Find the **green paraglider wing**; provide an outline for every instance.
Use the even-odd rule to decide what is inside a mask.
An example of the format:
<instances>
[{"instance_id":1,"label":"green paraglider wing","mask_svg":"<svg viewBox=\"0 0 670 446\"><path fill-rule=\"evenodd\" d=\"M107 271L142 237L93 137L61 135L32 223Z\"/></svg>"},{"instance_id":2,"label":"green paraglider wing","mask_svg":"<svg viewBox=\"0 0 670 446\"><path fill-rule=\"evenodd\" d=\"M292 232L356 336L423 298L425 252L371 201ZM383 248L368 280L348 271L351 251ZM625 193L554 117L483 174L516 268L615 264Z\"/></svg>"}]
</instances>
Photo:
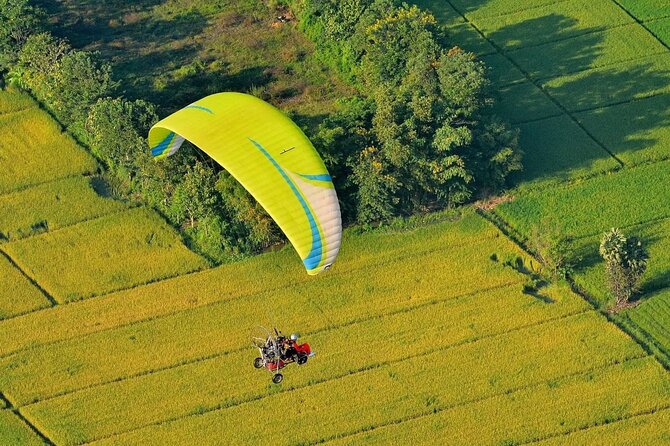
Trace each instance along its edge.
<instances>
[{"instance_id":1,"label":"green paraglider wing","mask_svg":"<svg viewBox=\"0 0 670 446\"><path fill-rule=\"evenodd\" d=\"M299 127L280 111L260 99L242 93L219 93L204 98L176 112L155 124L148 133L152 156L159 158L168 156L176 152L186 138L214 159L246 188L276 222L299 254L309 274L316 274L330 267L337 256L341 239L341 218L338 200L331 178L321 158Z\"/></svg>"}]
</instances>

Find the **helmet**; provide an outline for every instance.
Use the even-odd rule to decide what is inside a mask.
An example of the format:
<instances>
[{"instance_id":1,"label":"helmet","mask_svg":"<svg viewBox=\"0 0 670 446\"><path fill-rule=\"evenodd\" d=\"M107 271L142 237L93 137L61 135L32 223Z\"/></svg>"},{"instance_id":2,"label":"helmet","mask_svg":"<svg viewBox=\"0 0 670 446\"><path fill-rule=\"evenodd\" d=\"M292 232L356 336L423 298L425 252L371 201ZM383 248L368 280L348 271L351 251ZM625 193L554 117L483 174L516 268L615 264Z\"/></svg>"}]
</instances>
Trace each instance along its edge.
<instances>
[{"instance_id":1,"label":"helmet","mask_svg":"<svg viewBox=\"0 0 670 446\"><path fill-rule=\"evenodd\" d=\"M290 339L293 341L297 341L297 340L299 337L300 336L296 333L294 333L290 335Z\"/></svg>"}]
</instances>

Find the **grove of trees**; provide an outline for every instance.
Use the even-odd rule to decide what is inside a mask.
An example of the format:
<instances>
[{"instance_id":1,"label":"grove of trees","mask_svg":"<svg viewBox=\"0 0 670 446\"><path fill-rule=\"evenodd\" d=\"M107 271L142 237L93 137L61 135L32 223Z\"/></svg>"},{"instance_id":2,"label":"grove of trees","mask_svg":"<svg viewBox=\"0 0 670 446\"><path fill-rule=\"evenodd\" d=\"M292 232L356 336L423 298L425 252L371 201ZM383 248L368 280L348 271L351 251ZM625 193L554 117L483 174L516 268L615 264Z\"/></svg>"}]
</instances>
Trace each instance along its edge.
<instances>
[{"instance_id":1,"label":"grove of trees","mask_svg":"<svg viewBox=\"0 0 670 446\"><path fill-rule=\"evenodd\" d=\"M389 0L296 0L289 3L298 16L303 31L316 43L317 56L356 88L357 94L342 100L338 112L326 118L309 136L323 157L336 183L345 223L374 223L460 204L504 189L510 173L521 169L517 132L493 115L485 65L474 55L450 44L448 34L428 12ZM158 162L152 161L145 141L148 130L157 120L156 106L143 100L132 101L120 96L109 64L98 60L97 54L71 48L67 42L39 29L40 14L26 0L0 0L0 68L7 82L29 91L107 167L104 174L116 195L150 204L182 230L188 243L216 262L259 251L281 240L281 235L272 221L242 187L195 148L187 146L168 159Z\"/></svg>"}]
</instances>

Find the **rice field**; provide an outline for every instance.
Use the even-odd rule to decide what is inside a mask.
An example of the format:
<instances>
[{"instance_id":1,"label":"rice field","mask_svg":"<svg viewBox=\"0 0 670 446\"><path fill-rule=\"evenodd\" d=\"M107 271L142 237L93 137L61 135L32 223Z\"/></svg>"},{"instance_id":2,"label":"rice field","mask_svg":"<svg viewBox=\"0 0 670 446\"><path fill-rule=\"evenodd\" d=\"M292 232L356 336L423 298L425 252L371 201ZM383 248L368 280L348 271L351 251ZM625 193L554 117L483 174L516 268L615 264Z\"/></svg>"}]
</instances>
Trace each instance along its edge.
<instances>
[{"instance_id":1,"label":"rice field","mask_svg":"<svg viewBox=\"0 0 670 446\"><path fill-rule=\"evenodd\" d=\"M26 274L38 282L56 300L61 303L81 299L204 268L208 265L206 261L186 248L175 230L154 212L139 208L66 227L57 231L53 231L3 245L3 249Z\"/></svg>"},{"instance_id":2,"label":"rice field","mask_svg":"<svg viewBox=\"0 0 670 446\"><path fill-rule=\"evenodd\" d=\"M7 89L5 90L0 90L0 115L17 112L31 108L36 108L37 105L30 96L15 89Z\"/></svg>"},{"instance_id":3,"label":"rice field","mask_svg":"<svg viewBox=\"0 0 670 446\"><path fill-rule=\"evenodd\" d=\"M670 212L665 179L670 173L666 140L666 94L639 99L630 77L603 76L607 69L623 72L645 61L658 65L664 60L664 47L614 1L538 0L522 3L505 0L443 2L419 0L421 6L434 9L454 43L478 52L488 64L502 117L519 124L526 169L518 178L512 201L498 205L493 216L522 238L549 216L573 239L573 249L581 258L574 279L593 299L605 302L599 261L592 248L603 230L618 225L648 241L652 256L641 305L610 318L626 328L626 333L563 282L527 287L539 264L472 209L444 212L431 224L380 227L368 233L346 230L340 257L330 272L310 278L290 247L233 264L212 268L184 247L172 229L148 209L132 209L97 195L82 175L0 196L0 229L7 239L0 247L17 265L2 257L19 290L36 298L20 310L8 310L0 329L0 443L110 444L399 444L592 444L599 442L646 445L670 443L666 428L670 415L670 384L667 327ZM267 372L254 370L249 338L258 325L274 324L287 331L298 331L317 353L306 366L287 368L282 385L273 385ZM587 85L593 85L593 110L576 113ZM623 103L614 105L601 88L620 89ZM168 15L173 2L157 5L155 12ZM21 271L53 297L53 305ZM661 75L650 88L666 91ZM17 414L45 436L40 438ZM655 2L635 3L640 11ZM34 224L45 219L48 232ZM111 44L106 33L99 43Z\"/></svg>"},{"instance_id":4,"label":"rice field","mask_svg":"<svg viewBox=\"0 0 670 446\"><path fill-rule=\"evenodd\" d=\"M20 271L16 269L4 255L0 254L0 288L0 320L6 318L36 310L49 307L51 305L49 301Z\"/></svg>"},{"instance_id":5,"label":"rice field","mask_svg":"<svg viewBox=\"0 0 670 446\"><path fill-rule=\"evenodd\" d=\"M74 175L93 173L97 167L95 160L77 145L71 137L63 133L60 127L47 113L36 107L31 107L14 113L0 114L0 172L0 195L37 184ZM4 96L4 100L11 100Z\"/></svg>"},{"instance_id":6,"label":"rice field","mask_svg":"<svg viewBox=\"0 0 670 446\"><path fill-rule=\"evenodd\" d=\"M0 239L12 241L43 232L57 229L114 212L118 212L128 207L121 202L100 196L91 186L91 179L83 176L74 176L0 196Z\"/></svg>"}]
</instances>

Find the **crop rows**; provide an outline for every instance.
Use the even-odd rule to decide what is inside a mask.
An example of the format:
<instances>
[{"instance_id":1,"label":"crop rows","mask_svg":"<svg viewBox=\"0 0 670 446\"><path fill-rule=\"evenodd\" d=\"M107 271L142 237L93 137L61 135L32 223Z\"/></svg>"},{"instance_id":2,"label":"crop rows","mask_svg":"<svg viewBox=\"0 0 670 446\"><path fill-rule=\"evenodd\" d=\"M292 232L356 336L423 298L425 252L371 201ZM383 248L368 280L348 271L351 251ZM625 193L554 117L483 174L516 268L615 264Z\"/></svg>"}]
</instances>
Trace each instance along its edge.
<instances>
[{"instance_id":1,"label":"crop rows","mask_svg":"<svg viewBox=\"0 0 670 446\"><path fill-rule=\"evenodd\" d=\"M480 243L469 252L462 250L454 252L443 251L393 264L379 275L363 270L343 276L327 277L320 281L311 281L289 288L250 295L243 299L227 300L147 321L98 332L82 337L19 352L0 361L0 387L16 406L46 397L149 370L168 366L245 346L252 330L260 323L270 324L273 319L303 332L315 332L394 312L405 311L414 307L481 291L481 283L493 288L521 281L521 274L488 259L491 251L487 243ZM546 310L558 313L584 308L585 304L565 290L556 290L549 299L556 302ZM192 281L186 299L197 299L199 295L198 281ZM476 258L481 267L473 262L471 267L461 267ZM429 274L425 271L439 271L445 274ZM527 303L543 299L531 298ZM393 272L395 279L388 279Z\"/></svg>"},{"instance_id":2,"label":"crop rows","mask_svg":"<svg viewBox=\"0 0 670 446\"><path fill-rule=\"evenodd\" d=\"M618 365L564 378L560 366L537 370L538 382L529 382L524 376L506 375L504 369L498 374L482 366L490 357L463 368L442 361L439 354L355 375L262 399L228 409L185 418L111 438L94 444L129 444L148 437L161 444L181 444L193 442L196 438L203 444L258 444L270 441L297 442L310 444L360 432L360 436L343 439L344 443L360 444L365 441L379 444L406 443L414 439L441 444L447 439L454 444L504 444L505 440L531 439L570 429L586 422L596 423L603 419L616 419L630 413L670 404L670 391L665 370L651 359L634 360ZM291 424L280 417L258 417L258 414L291 413ZM455 390L470 399L450 398ZM492 389L499 380L498 392ZM233 425L236 429L221 429ZM429 370L430 377L422 374Z\"/></svg>"},{"instance_id":3,"label":"crop rows","mask_svg":"<svg viewBox=\"0 0 670 446\"><path fill-rule=\"evenodd\" d=\"M664 93L670 93L670 53L661 54L613 66L600 67L548 80L543 83L543 88L569 111L577 111L598 108L619 103L642 99ZM628 115L629 120L635 117Z\"/></svg>"},{"instance_id":4,"label":"crop rows","mask_svg":"<svg viewBox=\"0 0 670 446\"><path fill-rule=\"evenodd\" d=\"M28 275L33 278L52 296L61 303L131 287L142 283L192 271L206 267L206 262L186 248L173 228L169 226L155 213L146 209L139 208L70 226L60 230L5 244L3 248Z\"/></svg>"},{"instance_id":5,"label":"crop rows","mask_svg":"<svg viewBox=\"0 0 670 446\"><path fill-rule=\"evenodd\" d=\"M649 357L575 376L554 380L514 392L500 395L475 403L440 412L433 416L426 416L362 433L355 437L345 438L334 444L357 444L364 441L372 443L409 442L414 438L426 439L426 444L442 444L446 437L453 444L478 444L482 445L517 444L572 431L580 427L599 424L646 411L667 407L670 403L670 389L665 370ZM195 419L190 427L197 425ZM169 431L165 428L160 434Z\"/></svg>"},{"instance_id":6,"label":"crop rows","mask_svg":"<svg viewBox=\"0 0 670 446\"><path fill-rule=\"evenodd\" d=\"M485 35L500 46L507 50L522 48L579 36L634 22L632 18L609 0L591 0L587 2L580 0L572 0L558 3L552 2L548 6L530 9L515 13L489 18L475 19L471 20Z\"/></svg>"},{"instance_id":7,"label":"crop rows","mask_svg":"<svg viewBox=\"0 0 670 446\"><path fill-rule=\"evenodd\" d=\"M77 145L73 139L62 132L57 123L53 121L47 113L36 107L32 107L26 110L0 116L0 172L0 194L47 181L83 173L92 173L96 168L96 161Z\"/></svg>"},{"instance_id":8,"label":"crop rows","mask_svg":"<svg viewBox=\"0 0 670 446\"><path fill-rule=\"evenodd\" d=\"M647 334L652 336L654 340L659 344L670 361L670 287L663 290L650 296L640 305L627 311L625 314L629 319Z\"/></svg>"},{"instance_id":9,"label":"crop rows","mask_svg":"<svg viewBox=\"0 0 670 446\"><path fill-rule=\"evenodd\" d=\"M655 18L670 16L670 6L666 0L614 0L618 3L639 20L644 21Z\"/></svg>"},{"instance_id":10,"label":"crop rows","mask_svg":"<svg viewBox=\"0 0 670 446\"><path fill-rule=\"evenodd\" d=\"M29 446L44 445L44 443L40 437L36 434L25 424L10 410L0 410L0 444L7 445L14 445Z\"/></svg>"},{"instance_id":11,"label":"crop rows","mask_svg":"<svg viewBox=\"0 0 670 446\"><path fill-rule=\"evenodd\" d=\"M8 113L12 113L34 107L36 107L36 104L27 94L21 93L15 90L0 90L0 115Z\"/></svg>"},{"instance_id":12,"label":"crop rows","mask_svg":"<svg viewBox=\"0 0 670 446\"><path fill-rule=\"evenodd\" d=\"M590 364L604 364L640 355L642 351L613 326L605 325L603 319L591 312L566 319L560 318L561 311L549 304L520 293L517 287L506 287L501 289L437 303L311 335L308 339L318 351L314 366L293 371L284 386L292 389L379 367L421 370L426 376L417 376L417 382L434 380L435 367L446 370L457 369L464 373L504 376L483 386L494 391L511 384L505 382L508 374L520 379L516 371L533 369L533 365L551 362L562 371L585 368ZM50 427L49 435L60 443L87 441L163 420L237 404L269 395L267 385L269 374L261 372L242 380L249 373L253 352L244 350L133 379L92 388L25 407L24 413ZM496 357L488 362L490 366L475 370L483 357ZM448 378L440 377L443 384L460 379L459 372ZM460 390L449 398L476 397ZM544 366L538 374L549 373L552 366ZM546 318L558 318L556 322L541 324ZM535 379L533 370L525 378ZM529 328L514 332L524 325ZM401 363L407 360L412 366Z\"/></svg>"},{"instance_id":13,"label":"crop rows","mask_svg":"<svg viewBox=\"0 0 670 446\"><path fill-rule=\"evenodd\" d=\"M280 252L258 256L244 261L115 293L92 300L82 301L27 315L17 319L0 322L0 357L27 347L88 334L92 332L231 299L237 299L264 292L287 292L282 290L299 286L309 286L315 279L305 275L303 268L290 247ZM352 274L362 277L372 276L384 280L394 280L399 267L431 253L435 256L442 256L455 271L460 271L463 267L448 261L452 252L459 258L466 258L470 268L476 268L476 274L497 275L504 271L504 280L518 280L517 275L490 262L488 257L494 253L501 259L518 256L521 252L511 243L503 238L493 226L469 211L465 216L455 221L426 226L416 230L391 233L368 233L360 236L350 232L344 240L339 260L326 277L332 288ZM320 293L315 295L316 300L328 299L327 294Z\"/></svg>"},{"instance_id":14,"label":"crop rows","mask_svg":"<svg viewBox=\"0 0 670 446\"><path fill-rule=\"evenodd\" d=\"M91 188L91 179L81 176L76 176L29 188L21 191L0 196L0 239L14 240L45 231L56 229L116 211L122 210L126 207L122 202L101 197Z\"/></svg>"},{"instance_id":15,"label":"crop rows","mask_svg":"<svg viewBox=\"0 0 670 446\"><path fill-rule=\"evenodd\" d=\"M4 255L0 254L0 320L9 317L39 309L49 307L50 303L44 295L17 269L16 269Z\"/></svg>"},{"instance_id":16,"label":"crop rows","mask_svg":"<svg viewBox=\"0 0 670 446\"><path fill-rule=\"evenodd\" d=\"M636 416L616 422L612 422L607 424L589 429L581 429L566 436L558 436L539 442L536 446L561 446L567 444L571 446L590 446L596 444L623 444L631 446L660 445L670 443L670 432L666 429L670 424L670 410L664 409L653 413Z\"/></svg>"},{"instance_id":17,"label":"crop rows","mask_svg":"<svg viewBox=\"0 0 670 446\"><path fill-rule=\"evenodd\" d=\"M583 126L628 166L654 161L670 159L670 95L666 94L646 99L576 114L576 117ZM653 180L650 176L646 182L648 186L653 188Z\"/></svg>"}]
</instances>

